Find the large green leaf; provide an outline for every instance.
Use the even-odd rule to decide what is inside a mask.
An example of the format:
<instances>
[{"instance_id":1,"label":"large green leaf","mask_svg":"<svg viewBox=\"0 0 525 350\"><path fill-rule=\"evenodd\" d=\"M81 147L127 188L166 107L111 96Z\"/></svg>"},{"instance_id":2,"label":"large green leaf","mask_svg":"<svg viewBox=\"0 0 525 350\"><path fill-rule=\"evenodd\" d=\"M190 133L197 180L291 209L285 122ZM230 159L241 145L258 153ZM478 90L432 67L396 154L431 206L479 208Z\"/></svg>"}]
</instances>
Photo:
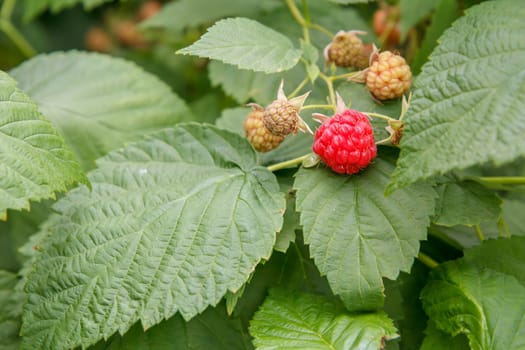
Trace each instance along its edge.
<instances>
[{"instance_id":1,"label":"large green leaf","mask_svg":"<svg viewBox=\"0 0 525 350\"><path fill-rule=\"evenodd\" d=\"M109 350L124 350L128 349L141 350L162 350L169 349L186 350L197 349L232 350L253 349L242 332L242 327L238 319L228 318L225 309L222 305L215 308L209 308L186 323L183 318L177 315L145 332L140 324L136 324L123 336L115 336L110 341L99 348Z\"/></svg>"},{"instance_id":2,"label":"large green leaf","mask_svg":"<svg viewBox=\"0 0 525 350\"><path fill-rule=\"evenodd\" d=\"M186 54L215 59L237 66L242 69L246 69L268 73L273 73L287 70L295 66L302 54L301 50L295 49L293 43L284 35L256 21L245 18L229 18L217 22L196 42L189 46L178 51L179 54Z\"/></svg>"},{"instance_id":3,"label":"large green leaf","mask_svg":"<svg viewBox=\"0 0 525 350\"><path fill-rule=\"evenodd\" d=\"M6 220L6 209L29 209L29 201L54 197L56 191L65 191L68 187L76 182L85 182L85 176L71 151L66 146L65 142L51 125L38 110L38 106L23 92L17 86L17 82L7 74L0 71L0 220Z\"/></svg>"},{"instance_id":4,"label":"large green leaf","mask_svg":"<svg viewBox=\"0 0 525 350\"><path fill-rule=\"evenodd\" d=\"M338 305L323 296L307 294L291 294L284 290L272 290L272 292L256 314L250 324L250 332L254 338L254 344L258 350L284 349L350 349L377 350L381 348L385 340L397 337L396 330L389 318L382 312L363 314L352 314L344 313Z\"/></svg>"},{"instance_id":5,"label":"large green leaf","mask_svg":"<svg viewBox=\"0 0 525 350\"><path fill-rule=\"evenodd\" d=\"M525 287L525 264L522 262L525 255L525 237L513 237L509 239L494 239L483 241L481 245L465 250L465 259L471 263L476 265L479 269L489 268L513 276Z\"/></svg>"},{"instance_id":6,"label":"large green leaf","mask_svg":"<svg viewBox=\"0 0 525 350\"><path fill-rule=\"evenodd\" d=\"M18 349L20 340L18 334L20 326L21 304L17 295L16 286L18 280L16 275L6 271L0 270L0 349L5 350L13 350Z\"/></svg>"},{"instance_id":7,"label":"large green leaf","mask_svg":"<svg viewBox=\"0 0 525 350\"><path fill-rule=\"evenodd\" d=\"M146 329L179 312L187 321L211 305L216 305L226 292L239 290L260 260L269 258L281 225L285 202L274 175L255 163L256 157L249 143L236 135L213 127L191 123L158 132L144 141L131 144L121 151L111 153L97 162L99 167L90 174L92 190L82 187L72 191L54 206L58 213L49 219L49 236L42 243L26 285L29 301L25 308L23 328L24 340L23 348L49 348L58 349L89 345L118 331L124 334L139 318Z\"/></svg>"},{"instance_id":8,"label":"large green leaf","mask_svg":"<svg viewBox=\"0 0 525 350\"><path fill-rule=\"evenodd\" d=\"M347 307L353 310L376 309L382 306L383 298L382 277L395 279L400 271L409 271L414 257L419 253L419 241L426 238L426 229L430 222L429 216L434 212L435 193L429 186L419 185L403 189L385 198L384 191L394 167L390 161L379 158L363 172L354 176L341 176L325 168L311 169L301 169L296 176L295 187L297 191L297 209L300 213L303 226L305 243L309 244L311 253L321 273L326 275L334 293L341 295Z\"/></svg>"},{"instance_id":9,"label":"large green leaf","mask_svg":"<svg viewBox=\"0 0 525 350\"><path fill-rule=\"evenodd\" d=\"M171 92L170 88L156 77L145 72L135 64L101 54L74 52L58 53L37 56L11 71L12 76L19 81L20 85L38 104L39 108L60 132L80 160L85 169L93 169L95 160L112 150L121 147L128 142L136 140L153 131L173 125L189 114L189 110L183 101Z\"/></svg>"},{"instance_id":10,"label":"large green leaf","mask_svg":"<svg viewBox=\"0 0 525 350\"><path fill-rule=\"evenodd\" d=\"M494 192L485 188L477 183L468 181L462 182L457 182L452 179L438 185L436 189L439 195L438 204L436 207L436 216L433 222L439 225L449 226L460 225L472 225L479 224L484 221L496 221L500 215L501 211L500 207L502 202Z\"/></svg>"},{"instance_id":11,"label":"large green leaf","mask_svg":"<svg viewBox=\"0 0 525 350\"><path fill-rule=\"evenodd\" d=\"M477 268L464 260L446 262L432 272L431 279L423 291L421 296L425 310L434 323L437 329L453 336L463 333L468 337L471 349L495 350L504 349L520 349L525 348L525 303L525 287L517 281L515 277L488 268Z\"/></svg>"},{"instance_id":12,"label":"large green leaf","mask_svg":"<svg viewBox=\"0 0 525 350\"><path fill-rule=\"evenodd\" d=\"M422 344L419 350L469 350L468 339L462 334L458 334L457 336L453 337L450 335L437 329L433 323L429 322L427 329L425 331L426 335Z\"/></svg>"},{"instance_id":13,"label":"large green leaf","mask_svg":"<svg viewBox=\"0 0 525 350\"><path fill-rule=\"evenodd\" d=\"M525 131L525 119L522 114L525 109L525 24L525 7L516 6L515 0L502 0L485 2L471 9L440 37L440 43L416 80L412 104L405 118L406 126L401 144L402 149L390 190L457 169L463 169L473 165L491 162L498 165L511 161L525 154L525 143L522 138Z\"/></svg>"},{"instance_id":14,"label":"large green leaf","mask_svg":"<svg viewBox=\"0 0 525 350\"><path fill-rule=\"evenodd\" d=\"M30 20L37 16L43 12L48 9L53 13L57 13L64 9L72 7L78 4L83 4L85 10L90 10L106 2L113 1L111 0L37 0L39 1L31 0L24 0L24 20Z\"/></svg>"},{"instance_id":15,"label":"large green leaf","mask_svg":"<svg viewBox=\"0 0 525 350\"><path fill-rule=\"evenodd\" d=\"M225 17L234 16L252 16L261 11L268 11L283 5L279 0L267 0L263 1L255 0L179 0L173 2L167 3L160 12L140 25L145 28L161 28L170 31L180 31L189 27L193 27L209 23Z\"/></svg>"}]
</instances>

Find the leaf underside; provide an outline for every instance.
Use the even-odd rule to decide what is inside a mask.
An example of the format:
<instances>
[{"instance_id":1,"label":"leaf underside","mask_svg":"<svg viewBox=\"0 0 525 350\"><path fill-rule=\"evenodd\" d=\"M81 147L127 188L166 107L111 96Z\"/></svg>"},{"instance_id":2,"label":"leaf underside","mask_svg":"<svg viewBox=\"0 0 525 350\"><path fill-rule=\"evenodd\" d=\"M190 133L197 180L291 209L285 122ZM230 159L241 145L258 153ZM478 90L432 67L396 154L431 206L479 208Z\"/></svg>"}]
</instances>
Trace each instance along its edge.
<instances>
[{"instance_id":1,"label":"leaf underside","mask_svg":"<svg viewBox=\"0 0 525 350\"><path fill-rule=\"evenodd\" d=\"M139 318L146 329L179 312L187 321L210 305L216 305L227 292L239 289L260 261L270 257L277 233L280 229L286 203L273 174L255 164L255 155L247 141L232 133L212 127L190 123L159 132L144 141L131 144L121 151L111 153L98 161L98 168L89 175L92 185L91 191L84 187L72 191L54 206L59 213L51 217L46 224L49 236L44 241L26 285L29 300L24 312L24 349L44 348L63 349L78 346L88 346L119 331L123 335Z\"/></svg>"}]
</instances>

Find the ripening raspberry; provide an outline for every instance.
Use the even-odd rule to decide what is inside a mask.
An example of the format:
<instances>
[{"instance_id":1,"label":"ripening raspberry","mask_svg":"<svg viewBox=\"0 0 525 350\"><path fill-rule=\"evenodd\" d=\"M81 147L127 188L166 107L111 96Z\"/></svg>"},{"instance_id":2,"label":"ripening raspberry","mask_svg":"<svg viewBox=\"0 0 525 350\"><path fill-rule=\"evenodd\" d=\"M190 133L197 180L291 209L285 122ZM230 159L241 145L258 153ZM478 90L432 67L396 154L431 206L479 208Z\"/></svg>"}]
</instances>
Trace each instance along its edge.
<instances>
[{"instance_id":1,"label":"ripening raspberry","mask_svg":"<svg viewBox=\"0 0 525 350\"><path fill-rule=\"evenodd\" d=\"M378 54L372 61L366 73L366 86L373 96L379 100L386 100L398 98L410 89L412 78L412 74L410 68L404 58L389 51L385 51Z\"/></svg>"},{"instance_id":2,"label":"ripening raspberry","mask_svg":"<svg viewBox=\"0 0 525 350\"><path fill-rule=\"evenodd\" d=\"M268 152L278 147L283 141L285 137L273 135L263 124L263 118L264 112L262 108L253 106L253 110L249 113L244 122L243 125L245 132L245 136L257 152Z\"/></svg>"},{"instance_id":3,"label":"ripening raspberry","mask_svg":"<svg viewBox=\"0 0 525 350\"><path fill-rule=\"evenodd\" d=\"M323 123L317 130L314 137L313 151L335 172L343 174L354 174L367 167L376 156L377 150L374 138L373 129L367 115L351 109L346 109L330 118L325 118Z\"/></svg>"},{"instance_id":4,"label":"ripening raspberry","mask_svg":"<svg viewBox=\"0 0 525 350\"><path fill-rule=\"evenodd\" d=\"M362 68L362 60L361 56L364 49L362 40L356 35L361 34L365 34L365 32L357 31L347 31L349 32L339 31L333 38L331 43L324 48L324 56L327 63L333 63L339 67L351 67ZM368 63L368 58L365 62Z\"/></svg>"},{"instance_id":5,"label":"ripening raspberry","mask_svg":"<svg viewBox=\"0 0 525 350\"><path fill-rule=\"evenodd\" d=\"M295 133L299 130L312 133L307 124L303 121L299 115L299 112L309 94L309 92L300 96L288 99L284 93L283 86L283 81L281 81L277 95L277 99L265 108L264 109L263 121L264 125L273 135L285 137L290 134ZM250 105L260 107L254 104Z\"/></svg>"}]
</instances>

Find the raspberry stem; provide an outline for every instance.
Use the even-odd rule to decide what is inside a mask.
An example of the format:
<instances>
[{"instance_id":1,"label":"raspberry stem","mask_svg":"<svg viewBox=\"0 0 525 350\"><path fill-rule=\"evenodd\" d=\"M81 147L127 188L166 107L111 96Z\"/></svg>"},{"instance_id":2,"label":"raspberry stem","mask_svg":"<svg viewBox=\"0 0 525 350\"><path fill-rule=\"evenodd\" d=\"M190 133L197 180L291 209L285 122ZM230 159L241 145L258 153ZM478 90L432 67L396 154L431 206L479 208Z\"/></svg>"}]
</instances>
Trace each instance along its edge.
<instances>
[{"instance_id":1,"label":"raspberry stem","mask_svg":"<svg viewBox=\"0 0 525 350\"><path fill-rule=\"evenodd\" d=\"M309 42L309 34L305 33L304 30L307 30L309 28L314 29L324 34L330 38L333 38L334 34L330 31L324 27L320 25L315 23L311 23L309 19L309 14L307 6L306 1L303 1L303 6L305 9L305 13L308 19L309 20L305 20L305 19L295 4L294 0L285 0L286 4L297 23L303 27L303 34L305 35L305 41Z\"/></svg>"},{"instance_id":2,"label":"raspberry stem","mask_svg":"<svg viewBox=\"0 0 525 350\"><path fill-rule=\"evenodd\" d=\"M351 78L361 73L361 71L356 71L352 72L339 75L333 76L330 77L332 81L346 79Z\"/></svg>"},{"instance_id":3,"label":"raspberry stem","mask_svg":"<svg viewBox=\"0 0 525 350\"><path fill-rule=\"evenodd\" d=\"M22 54L29 58L35 56L37 52L36 51L21 33L13 24L11 21L11 17L14 7L16 3L16 0L5 0L2 5L0 12L0 32L4 32L9 39L16 45Z\"/></svg>"},{"instance_id":4,"label":"raspberry stem","mask_svg":"<svg viewBox=\"0 0 525 350\"><path fill-rule=\"evenodd\" d=\"M297 88L286 97L289 99L291 99L296 96L307 83L308 83L309 79L310 78L306 78L296 87Z\"/></svg>"},{"instance_id":5,"label":"raspberry stem","mask_svg":"<svg viewBox=\"0 0 525 350\"><path fill-rule=\"evenodd\" d=\"M507 224L503 217L500 217L497 222L498 232L499 237L510 238L511 235Z\"/></svg>"},{"instance_id":6,"label":"raspberry stem","mask_svg":"<svg viewBox=\"0 0 525 350\"><path fill-rule=\"evenodd\" d=\"M332 76L327 76L326 74L322 73L319 74L319 75L325 82L327 86L329 91L329 96L330 102L334 107L334 111L335 109L336 101L334 89L333 85L333 81Z\"/></svg>"},{"instance_id":7,"label":"raspberry stem","mask_svg":"<svg viewBox=\"0 0 525 350\"><path fill-rule=\"evenodd\" d=\"M514 186L525 185L525 177L520 176L496 177L484 177L468 176L463 179L468 180L474 181L482 185L487 188L491 189L502 190L508 190L507 186Z\"/></svg>"},{"instance_id":8,"label":"raspberry stem","mask_svg":"<svg viewBox=\"0 0 525 350\"><path fill-rule=\"evenodd\" d=\"M420 251L417 257L418 260L431 269L435 268L440 264L427 255L421 252Z\"/></svg>"},{"instance_id":9,"label":"raspberry stem","mask_svg":"<svg viewBox=\"0 0 525 350\"><path fill-rule=\"evenodd\" d=\"M283 169L288 168L295 167L299 165L311 155L310 153L293 159L278 163L268 166L267 169L272 172Z\"/></svg>"},{"instance_id":10,"label":"raspberry stem","mask_svg":"<svg viewBox=\"0 0 525 350\"><path fill-rule=\"evenodd\" d=\"M323 104L311 104L313 105L309 105L303 106L301 110L314 109L323 109L334 110L334 106L333 105Z\"/></svg>"},{"instance_id":11,"label":"raspberry stem","mask_svg":"<svg viewBox=\"0 0 525 350\"><path fill-rule=\"evenodd\" d=\"M387 121L395 121L398 119L392 118L390 117L382 114L370 112L360 112L367 115L371 117L375 117L386 120Z\"/></svg>"},{"instance_id":12,"label":"raspberry stem","mask_svg":"<svg viewBox=\"0 0 525 350\"><path fill-rule=\"evenodd\" d=\"M479 224L475 224L477 225L474 225L475 230L478 237L480 241L484 241L485 239L484 235Z\"/></svg>"}]
</instances>

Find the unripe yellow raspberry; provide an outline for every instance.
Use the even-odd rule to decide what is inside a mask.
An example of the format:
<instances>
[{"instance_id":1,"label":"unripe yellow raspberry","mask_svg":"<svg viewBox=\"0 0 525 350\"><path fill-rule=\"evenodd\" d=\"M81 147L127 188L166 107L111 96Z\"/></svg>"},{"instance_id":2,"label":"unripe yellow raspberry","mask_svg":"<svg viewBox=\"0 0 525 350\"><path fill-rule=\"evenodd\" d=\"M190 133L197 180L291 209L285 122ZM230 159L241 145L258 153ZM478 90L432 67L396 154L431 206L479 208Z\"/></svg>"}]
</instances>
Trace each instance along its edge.
<instances>
[{"instance_id":1,"label":"unripe yellow raspberry","mask_svg":"<svg viewBox=\"0 0 525 350\"><path fill-rule=\"evenodd\" d=\"M373 96L379 100L386 100L398 98L410 89L412 78L412 74L410 68L404 58L389 51L385 51L378 54L371 64L366 74L366 86Z\"/></svg>"}]
</instances>

